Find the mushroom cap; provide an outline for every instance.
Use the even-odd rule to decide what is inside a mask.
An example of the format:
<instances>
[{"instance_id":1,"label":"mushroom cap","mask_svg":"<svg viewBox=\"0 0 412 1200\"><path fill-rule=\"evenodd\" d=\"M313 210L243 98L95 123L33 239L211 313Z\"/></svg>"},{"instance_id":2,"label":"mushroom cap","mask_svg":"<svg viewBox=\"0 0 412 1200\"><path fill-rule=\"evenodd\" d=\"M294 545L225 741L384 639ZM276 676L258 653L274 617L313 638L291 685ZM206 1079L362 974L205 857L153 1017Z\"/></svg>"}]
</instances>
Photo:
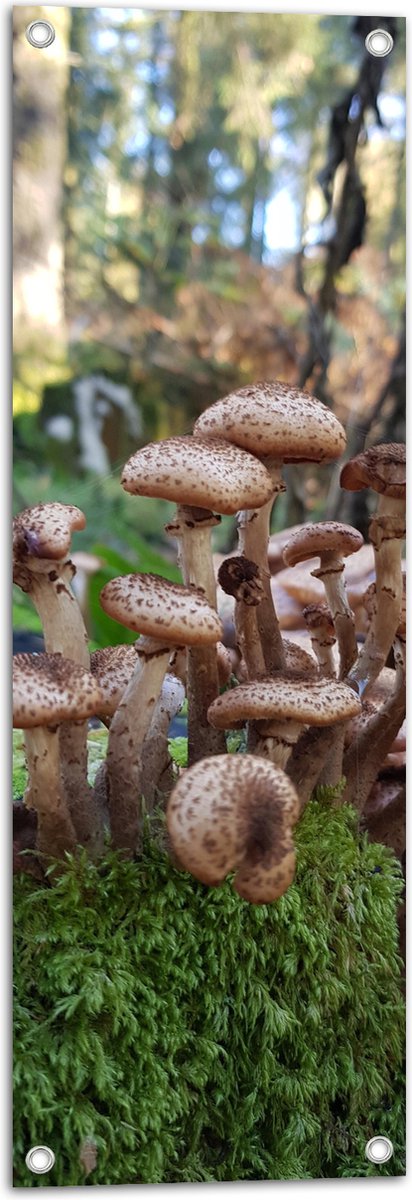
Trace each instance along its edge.
<instances>
[{"instance_id":1,"label":"mushroom cap","mask_svg":"<svg viewBox=\"0 0 412 1200\"><path fill-rule=\"evenodd\" d=\"M223 632L221 621L216 611L211 607L200 589L169 581L160 576L149 573L137 573L122 576L110 581L104 586L100 595L100 603L106 613L129 629L156 639L171 646L208 645L222 640Z\"/></svg>"},{"instance_id":2,"label":"mushroom cap","mask_svg":"<svg viewBox=\"0 0 412 1200\"><path fill-rule=\"evenodd\" d=\"M39 504L23 510L13 519L13 552L16 557L26 563L28 559L39 559L58 560L66 558L70 551L72 531L85 529L86 521L83 512L77 507L56 502Z\"/></svg>"},{"instance_id":3,"label":"mushroom cap","mask_svg":"<svg viewBox=\"0 0 412 1200\"><path fill-rule=\"evenodd\" d=\"M283 382L271 381L252 384L242 388L211 405L195 422L194 431L198 435L214 437L224 437L260 457L268 455L284 462L329 462L341 457L346 445L346 436L343 428L331 410L308 392Z\"/></svg>"},{"instance_id":4,"label":"mushroom cap","mask_svg":"<svg viewBox=\"0 0 412 1200\"><path fill-rule=\"evenodd\" d=\"M302 646L292 640L282 638L285 655L286 671L298 671L303 674L307 674L314 676L318 676L318 666L312 654Z\"/></svg>"},{"instance_id":5,"label":"mushroom cap","mask_svg":"<svg viewBox=\"0 0 412 1200\"><path fill-rule=\"evenodd\" d=\"M92 674L71 660L58 653L44 653L38 654L23 653L13 656L13 727L20 729L29 729L44 725L54 726L64 721L78 721L85 720L103 709L103 697L97 681Z\"/></svg>"},{"instance_id":6,"label":"mushroom cap","mask_svg":"<svg viewBox=\"0 0 412 1200\"><path fill-rule=\"evenodd\" d=\"M370 488L381 494L391 497L400 499L404 498L406 487L406 448L404 444L384 443L367 449L348 461L342 469L340 476L341 487L347 490L354 491Z\"/></svg>"},{"instance_id":7,"label":"mushroom cap","mask_svg":"<svg viewBox=\"0 0 412 1200\"><path fill-rule=\"evenodd\" d=\"M335 628L331 612L327 604L309 604L303 610L303 614L307 626L310 631L319 629L332 640L336 642Z\"/></svg>"},{"instance_id":8,"label":"mushroom cap","mask_svg":"<svg viewBox=\"0 0 412 1200\"><path fill-rule=\"evenodd\" d=\"M232 870L238 871L233 884L239 894L253 903L267 903L279 897L292 881L294 870L294 855L291 830L299 815L299 801L292 783L281 769L262 759L246 754L214 756L201 760L181 775L170 797L167 810L167 827L174 851L181 865L204 884L218 886Z\"/></svg>"},{"instance_id":9,"label":"mushroom cap","mask_svg":"<svg viewBox=\"0 0 412 1200\"><path fill-rule=\"evenodd\" d=\"M243 683L217 697L208 708L208 719L213 728L232 729L233 725L246 720L265 721L276 719L280 721L290 720L304 724L318 726L331 725L354 717L361 709L361 702L353 690L343 682L316 677L309 677L304 673L291 671L286 673L277 672L270 678L261 678Z\"/></svg>"},{"instance_id":10,"label":"mushroom cap","mask_svg":"<svg viewBox=\"0 0 412 1200\"><path fill-rule=\"evenodd\" d=\"M359 550L363 544L363 538L360 532L351 526L332 521L324 522L309 523L300 527L292 534L283 551L283 557L286 565L290 567L307 559L327 553L333 552L340 557L345 557Z\"/></svg>"},{"instance_id":11,"label":"mushroom cap","mask_svg":"<svg viewBox=\"0 0 412 1200\"><path fill-rule=\"evenodd\" d=\"M273 487L269 474L263 464L251 455L222 439L197 437L186 435L149 444L132 455L124 467L121 480L123 488L131 494L155 497L181 504L207 509L216 509L220 514L232 515L240 508L259 508L267 502L273 493Z\"/></svg>"},{"instance_id":12,"label":"mushroom cap","mask_svg":"<svg viewBox=\"0 0 412 1200\"><path fill-rule=\"evenodd\" d=\"M119 644L115 646L108 646L93 652L90 658L90 670L97 682L101 691L103 699L101 711L104 715L109 717L114 714L131 679L138 665L138 661L134 645L124 644Z\"/></svg>"}]
</instances>

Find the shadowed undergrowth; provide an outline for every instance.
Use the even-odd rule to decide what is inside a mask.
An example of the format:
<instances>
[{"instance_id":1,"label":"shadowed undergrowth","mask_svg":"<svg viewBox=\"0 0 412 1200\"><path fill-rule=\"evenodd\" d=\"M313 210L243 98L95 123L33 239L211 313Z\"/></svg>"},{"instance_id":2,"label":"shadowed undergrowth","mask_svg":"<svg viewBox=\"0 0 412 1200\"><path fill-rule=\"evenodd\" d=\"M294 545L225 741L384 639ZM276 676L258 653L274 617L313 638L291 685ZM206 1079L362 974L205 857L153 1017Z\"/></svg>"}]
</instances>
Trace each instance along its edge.
<instances>
[{"instance_id":1,"label":"shadowed undergrowth","mask_svg":"<svg viewBox=\"0 0 412 1200\"><path fill-rule=\"evenodd\" d=\"M402 882L396 861L389 850L358 838L353 810L330 808L324 797L309 804L297 829L298 865L296 881L277 904L250 906L235 894L229 883L211 891L174 868L147 831L144 856L138 863L122 862L109 849L101 865L74 861L53 888L41 887L27 875L15 877L15 1186L183 1182L386 1175L403 1174L403 1051L404 1017L396 913ZM53 1149L57 1160L50 1175L33 1177L23 1163L28 1147L45 1142ZM392 1138L395 1157L382 1167L371 1166L363 1156L367 1139L378 1132ZM86 1178L81 1161L86 1138L96 1147L97 1165Z\"/></svg>"}]
</instances>

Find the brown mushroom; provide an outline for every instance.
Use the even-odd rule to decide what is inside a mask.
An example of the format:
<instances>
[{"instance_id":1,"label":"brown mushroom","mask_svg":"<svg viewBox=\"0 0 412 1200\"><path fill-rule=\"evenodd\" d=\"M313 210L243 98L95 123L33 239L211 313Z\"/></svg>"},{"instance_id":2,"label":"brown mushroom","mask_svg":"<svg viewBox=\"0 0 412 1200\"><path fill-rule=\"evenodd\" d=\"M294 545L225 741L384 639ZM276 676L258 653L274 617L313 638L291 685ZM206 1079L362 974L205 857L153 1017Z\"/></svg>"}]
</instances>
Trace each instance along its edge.
<instances>
[{"instance_id":1,"label":"brown mushroom","mask_svg":"<svg viewBox=\"0 0 412 1200\"><path fill-rule=\"evenodd\" d=\"M397 630L402 602L402 567L401 562L402 542L405 536L405 502L406 480L405 447L399 444L383 444L368 449L345 464L340 479L342 487L353 492L369 487L378 493L378 504L376 512L370 523L369 536L374 548L376 576L376 613L354 667L350 671L350 680L357 685L362 695L369 688L385 663Z\"/></svg>"},{"instance_id":2,"label":"brown mushroom","mask_svg":"<svg viewBox=\"0 0 412 1200\"><path fill-rule=\"evenodd\" d=\"M172 793L167 810L167 827L173 850L182 867L208 886L219 886L230 872L235 871L234 887L240 896L252 903L270 903L282 896L293 881L295 870L295 854L291 832L298 816L298 799L294 789L282 771L272 764L244 754L213 757L199 762L181 776Z\"/></svg>"},{"instance_id":3,"label":"brown mushroom","mask_svg":"<svg viewBox=\"0 0 412 1200\"><path fill-rule=\"evenodd\" d=\"M213 513L231 515L242 505L256 508L265 503L271 493L270 477L263 465L251 455L221 439L205 439L187 435L150 444L134 454L124 466L121 485L131 494L157 497L176 502L176 514L165 530L178 541L179 557L184 585L202 587L209 604L216 608L216 588L211 547L211 528L221 520ZM206 719L207 706L202 684L206 675L217 696L219 688L215 647L194 647L188 651L188 715L189 763L204 755L224 750L213 735Z\"/></svg>"},{"instance_id":4,"label":"brown mushroom","mask_svg":"<svg viewBox=\"0 0 412 1200\"><path fill-rule=\"evenodd\" d=\"M138 656L144 656L143 670L138 664L117 708L110 727L107 763L111 831L114 845L131 855L139 848L142 827L141 794L142 749L172 652L177 647L192 645L202 647L216 644L222 637L221 622L201 591L172 582L152 574L134 574L120 577L105 584L100 597L102 607L113 618L129 628L144 635L137 645ZM213 680L209 691L208 677L203 676L202 686L206 695L214 694Z\"/></svg>"},{"instance_id":5,"label":"brown mushroom","mask_svg":"<svg viewBox=\"0 0 412 1200\"><path fill-rule=\"evenodd\" d=\"M211 437L223 437L262 459L271 475L273 492L267 503L256 510L241 511L238 519L239 535L239 552L260 567L266 593L257 613L257 617L266 669L270 673L284 666L283 647L273 602L268 567L268 546L271 513L276 496L285 490L282 474L282 463L313 462L321 463L333 461L342 454L346 443L344 430L331 410L305 391L278 381L270 381L248 385L211 405L196 421L194 428L196 434Z\"/></svg>"},{"instance_id":6,"label":"brown mushroom","mask_svg":"<svg viewBox=\"0 0 412 1200\"><path fill-rule=\"evenodd\" d=\"M256 753L268 757L271 761L284 768L304 726L329 726L346 721L360 711L361 705L358 696L343 683L309 676L298 671L290 671L283 674L279 672L272 677L242 684L218 697L209 708L208 717L213 726L222 729L232 729L248 721L260 724L260 734L256 747Z\"/></svg>"},{"instance_id":7,"label":"brown mushroom","mask_svg":"<svg viewBox=\"0 0 412 1200\"><path fill-rule=\"evenodd\" d=\"M356 658L357 652L354 617L348 601L342 577L344 558L360 549L363 543L362 535L355 528L336 522L316 522L302 526L292 535L283 551L284 562L290 567L316 556L320 557L320 567L312 572L316 578L320 578L323 582L338 641L340 654L340 678L345 677Z\"/></svg>"},{"instance_id":8,"label":"brown mushroom","mask_svg":"<svg viewBox=\"0 0 412 1200\"><path fill-rule=\"evenodd\" d=\"M85 721L98 710L102 699L98 686L91 674L72 661L59 654L17 654L13 660L13 723L15 728L24 730L29 778L25 799L26 805L37 811L37 849L43 854L60 857L67 851L74 852L78 838L67 802L61 776L58 729L64 721Z\"/></svg>"},{"instance_id":9,"label":"brown mushroom","mask_svg":"<svg viewBox=\"0 0 412 1200\"><path fill-rule=\"evenodd\" d=\"M25 509L13 519L13 581L30 595L42 621L46 651L50 653L61 653L87 670L90 666L87 633L79 606L71 587L75 569L70 558L71 533L85 528L86 520L81 510L74 506L51 502ZM63 781L73 822L80 844L89 845L95 840L97 855L103 845L103 822L92 791L87 782L87 724L67 722L60 727L59 740Z\"/></svg>"},{"instance_id":10,"label":"brown mushroom","mask_svg":"<svg viewBox=\"0 0 412 1200\"><path fill-rule=\"evenodd\" d=\"M235 625L237 646L241 657L246 665L248 677L252 679L265 674L265 664L257 621L256 611L264 596L264 587L259 567L242 555L229 556L222 562L218 572L218 582L223 591L235 598Z\"/></svg>"}]
</instances>

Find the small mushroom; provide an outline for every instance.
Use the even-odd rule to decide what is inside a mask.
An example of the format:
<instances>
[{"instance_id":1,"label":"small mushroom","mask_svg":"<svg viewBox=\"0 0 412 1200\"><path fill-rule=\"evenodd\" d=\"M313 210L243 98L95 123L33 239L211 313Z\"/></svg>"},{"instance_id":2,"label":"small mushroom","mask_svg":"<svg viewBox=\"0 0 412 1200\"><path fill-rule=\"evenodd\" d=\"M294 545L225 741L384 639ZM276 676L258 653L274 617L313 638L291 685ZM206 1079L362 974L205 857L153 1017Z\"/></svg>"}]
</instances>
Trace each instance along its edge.
<instances>
[{"instance_id":1,"label":"small mushroom","mask_svg":"<svg viewBox=\"0 0 412 1200\"><path fill-rule=\"evenodd\" d=\"M298 815L299 806L296 792L283 772L272 764L245 754L212 757L197 763L180 777L170 797L167 810L167 826L172 847L179 863L197 879L209 886L219 886L230 872L235 872L234 887L240 896L254 904L270 903L282 896L293 881L295 870L295 854L292 831Z\"/></svg>"},{"instance_id":2,"label":"small mushroom","mask_svg":"<svg viewBox=\"0 0 412 1200\"><path fill-rule=\"evenodd\" d=\"M206 439L187 435L149 444L131 457L123 468L122 485L130 494L156 497L176 502L176 514L166 527L166 532L178 541L179 557L184 585L201 587L210 605L216 608L216 588L211 543L211 530L221 519L214 514L234 514L241 505L256 508L265 503L271 493L271 479L264 466L251 455L221 439ZM207 676L210 689L213 678L214 696L219 692L216 647L192 647L188 652L188 717L189 763L208 753L215 753L223 748L212 735L206 716L207 706L202 681Z\"/></svg>"},{"instance_id":3,"label":"small mushroom","mask_svg":"<svg viewBox=\"0 0 412 1200\"><path fill-rule=\"evenodd\" d=\"M349 675L350 681L357 685L361 694L370 688L385 663L397 630L402 602L402 542L405 536L405 502L406 480L405 446L401 444L383 444L368 449L346 463L341 473L341 487L354 492L369 487L378 493L378 505L369 527L369 536L374 548L376 576L376 613L356 662Z\"/></svg>"},{"instance_id":4,"label":"small mushroom","mask_svg":"<svg viewBox=\"0 0 412 1200\"><path fill-rule=\"evenodd\" d=\"M241 657L246 665L248 677L252 679L265 674L265 664L257 620L256 611L264 596L264 587L259 567L242 555L234 555L224 560L219 568L218 575L218 582L223 591L235 598L235 625L237 646Z\"/></svg>"},{"instance_id":5,"label":"small mushroom","mask_svg":"<svg viewBox=\"0 0 412 1200\"><path fill-rule=\"evenodd\" d=\"M61 777L58 730L64 721L83 721L95 714L101 704L102 698L97 684L90 673L60 654L17 654L13 660L13 723L15 728L24 730L29 780L25 798L26 805L37 811L37 849L43 854L60 857L67 851L74 852L78 839L67 801Z\"/></svg>"},{"instance_id":6,"label":"small mushroom","mask_svg":"<svg viewBox=\"0 0 412 1200\"><path fill-rule=\"evenodd\" d=\"M71 586L75 569L70 558L70 550L72 533L85 527L86 520L82 511L75 506L52 502L25 509L13 519L13 579L31 598L39 614L43 626L46 652L60 653L88 670L90 666L87 633L79 606ZM92 791L87 782L87 724L67 722L60 727L59 740L63 781L71 814L80 844L91 846L93 839L96 844L96 854L100 853L103 842L103 825L98 829L99 814Z\"/></svg>"},{"instance_id":7,"label":"small mushroom","mask_svg":"<svg viewBox=\"0 0 412 1200\"><path fill-rule=\"evenodd\" d=\"M284 463L330 462L339 457L345 448L346 440L344 430L331 410L307 392L280 381L251 383L213 404L196 420L194 434L211 437L222 437L255 455L263 461L272 479L272 493L266 504L254 510L241 511L238 518L239 538L239 552L259 566L264 584L265 594L257 613L257 618L267 673L284 667L283 647L273 601L268 568L268 544L273 503L278 494L286 490L281 471Z\"/></svg>"},{"instance_id":8,"label":"small mushroom","mask_svg":"<svg viewBox=\"0 0 412 1200\"><path fill-rule=\"evenodd\" d=\"M235 728L247 721L260 724L260 733L255 753L269 757L271 761L284 768L304 726L329 726L348 720L361 710L359 697L346 685L335 680L312 678L298 671L278 673L272 677L242 684L218 697L209 708L208 717L214 727L225 729Z\"/></svg>"},{"instance_id":9,"label":"small mushroom","mask_svg":"<svg viewBox=\"0 0 412 1200\"><path fill-rule=\"evenodd\" d=\"M133 856L140 843L142 818L140 801L143 745L168 666L171 654L178 647L196 645L201 648L216 644L222 637L221 621L201 591L168 581L157 575L136 573L112 580L103 587L100 600L105 612L128 628L142 634L137 645L138 657L144 656L143 670L138 662L135 671L123 694L110 726L107 762L111 832L114 845ZM206 674L201 678L205 695L214 695L214 681L210 682Z\"/></svg>"},{"instance_id":10,"label":"small mushroom","mask_svg":"<svg viewBox=\"0 0 412 1200\"><path fill-rule=\"evenodd\" d=\"M318 522L301 526L291 537L284 549L283 555L286 565L291 567L315 556L320 558L320 567L311 573L323 582L338 641L340 654L340 677L344 679L357 656L357 647L354 617L348 601L342 577L345 558L360 549L363 543L362 535L355 528L336 522Z\"/></svg>"},{"instance_id":11,"label":"small mushroom","mask_svg":"<svg viewBox=\"0 0 412 1200\"><path fill-rule=\"evenodd\" d=\"M335 628L329 606L322 604L312 604L306 606L303 611L303 615L310 634L312 646L319 665L320 674L325 677L335 678L336 674L333 648L336 642Z\"/></svg>"}]
</instances>

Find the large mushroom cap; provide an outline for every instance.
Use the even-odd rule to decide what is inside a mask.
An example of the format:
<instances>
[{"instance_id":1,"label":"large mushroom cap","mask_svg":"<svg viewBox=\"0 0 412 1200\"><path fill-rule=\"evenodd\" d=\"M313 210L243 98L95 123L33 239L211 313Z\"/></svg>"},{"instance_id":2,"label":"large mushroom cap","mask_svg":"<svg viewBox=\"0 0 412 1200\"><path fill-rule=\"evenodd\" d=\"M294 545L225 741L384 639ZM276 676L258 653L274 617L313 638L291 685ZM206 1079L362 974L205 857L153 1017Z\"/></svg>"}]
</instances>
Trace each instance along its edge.
<instances>
[{"instance_id":1,"label":"large mushroom cap","mask_svg":"<svg viewBox=\"0 0 412 1200\"><path fill-rule=\"evenodd\" d=\"M111 617L130 629L157 639L168 645L208 645L223 640L223 628L217 613L208 603L203 593L194 587L186 587L153 574L136 573L119 577L106 583L100 595L100 601L103 608Z\"/></svg>"},{"instance_id":2,"label":"large mushroom cap","mask_svg":"<svg viewBox=\"0 0 412 1200\"><path fill-rule=\"evenodd\" d=\"M17 558L25 560L29 558L38 559L59 560L66 557L70 552L71 536L74 531L84 529L86 522L83 512L77 507L56 502L37 504L18 513L13 521L13 551Z\"/></svg>"},{"instance_id":3,"label":"large mushroom cap","mask_svg":"<svg viewBox=\"0 0 412 1200\"><path fill-rule=\"evenodd\" d=\"M240 508L259 508L268 501L273 491L269 475L263 464L244 451L222 439L194 437L187 435L149 444L134 454L124 466L121 482L124 489L132 494L161 498L185 505L207 509L214 509L221 514L232 515Z\"/></svg>"},{"instance_id":4,"label":"large mushroom cap","mask_svg":"<svg viewBox=\"0 0 412 1200\"><path fill-rule=\"evenodd\" d=\"M400 499L404 498L406 487L406 448L404 444L384 443L368 449L348 461L341 470L340 483L343 488L350 491L358 491L368 487L381 494L391 497Z\"/></svg>"},{"instance_id":5,"label":"large mushroom cap","mask_svg":"<svg viewBox=\"0 0 412 1200\"><path fill-rule=\"evenodd\" d=\"M307 523L294 531L283 550L283 557L285 562L289 567L313 557L332 552L342 557L346 557L358 551L363 544L363 538L360 532L351 526L332 521L330 522Z\"/></svg>"},{"instance_id":6,"label":"large mushroom cap","mask_svg":"<svg viewBox=\"0 0 412 1200\"><path fill-rule=\"evenodd\" d=\"M344 683L329 679L310 677L300 672L279 673L268 678L249 681L217 697L208 709L208 720L215 728L230 729L240 722L248 720L258 721L289 720L315 726L325 726L349 719L361 712L361 702L353 690Z\"/></svg>"},{"instance_id":7,"label":"large mushroom cap","mask_svg":"<svg viewBox=\"0 0 412 1200\"><path fill-rule=\"evenodd\" d=\"M343 428L330 409L307 392L279 381L261 382L246 386L211 405L197 420L194 427L195 433L202 436L223 437L259 456L270 456L286 462L329 462L341 457L346 445L346 438Z\"/></svg>"},{"instance_id":8,"label":"large mushroom cap","mask_svg":"<svg viewBox=\"0 0 412 1200\"><path fill-rule=\"evenodd\" d=\"M43 725L54 726L65 721L83 721L102 709L103 698L96 679L87 671L71 660L57 653L47 654L37 654L21 653L13 657L13 726L19 729L28 729Z\"/></svg>"},{"instance_id":9,"label":"large mushroom cap","mask_svg":"<svg viewBox=\"0 0 412 1200\"><path fill-rule=\"evenodd\" d=\"M97 682L102 693L103 701L101 712L106 716L111 717L116 710L122 698L124 692L136 669L138 662L134 645L124 644L113 646L105 647L92 653L90 660L90 670Z\"/></svg>"},{"instance_id":10,"label":"large mushroom cap","mask_svg":"<svg viewBox=\"0 0 412 1200\"><path fill-rule=\"evenodd\" d=\"M284 772L270 763L246 754L215 756L199 761L181 776L170 797L167 812L167 826L174 851L181 865L203 883L213 886L220 885L230 871L237 870L234 887L243 897L254 903L266 903L277 899L292 882L294 871L294 853L290 830L298 818L299 802L294 787Z\"/></svg>"}]
</instances>

